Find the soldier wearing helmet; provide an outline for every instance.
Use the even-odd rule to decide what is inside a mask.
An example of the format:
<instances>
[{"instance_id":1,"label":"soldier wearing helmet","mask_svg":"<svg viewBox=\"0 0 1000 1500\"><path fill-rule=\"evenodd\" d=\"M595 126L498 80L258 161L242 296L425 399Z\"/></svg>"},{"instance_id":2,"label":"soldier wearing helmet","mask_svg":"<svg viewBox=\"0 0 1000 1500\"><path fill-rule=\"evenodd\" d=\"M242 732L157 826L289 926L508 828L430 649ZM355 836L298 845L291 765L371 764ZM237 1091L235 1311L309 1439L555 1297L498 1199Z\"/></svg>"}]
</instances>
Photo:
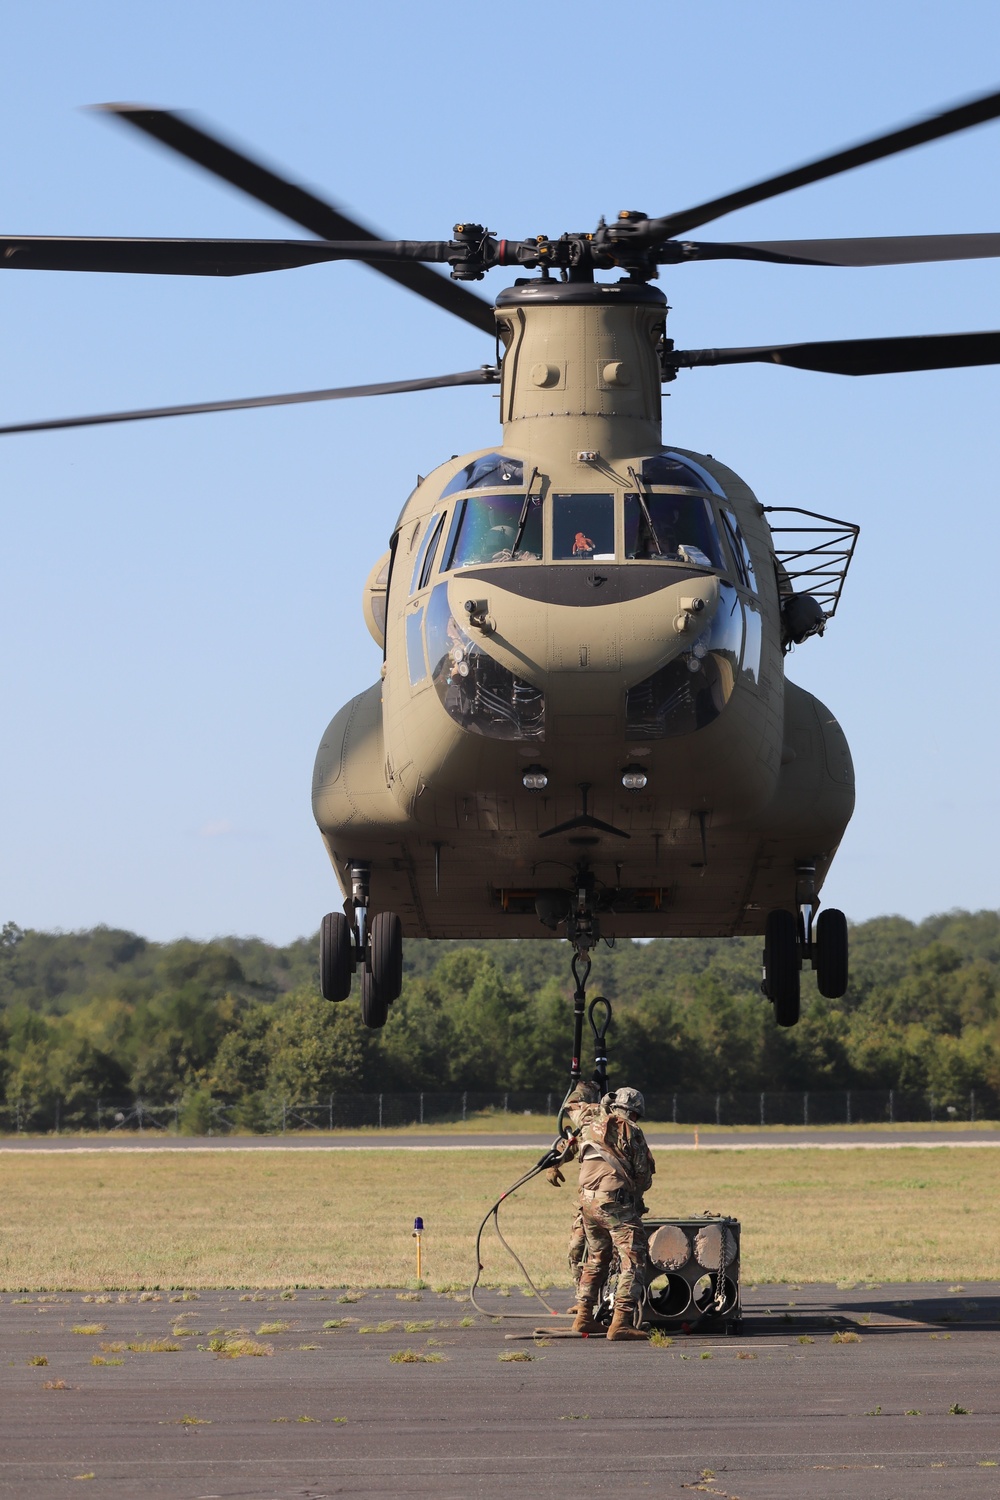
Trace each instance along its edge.
<instances>
[{"instance_id":1,"label":"soldier wearing helmet","mask_svg":"<svg viewBox=\"0 0 1000 1500\"><path fill-rule=\"evenodd\" d=\"M561 1186L565 1179L560 1168L578 1153L578 1134L585 1120L596 1113L600 1099L600 1089L596 1083L582 1081L568 1094L562 1110L571 1130L558 1164L550 1168L546 1175L552 1186ZM574 1286L574 1303L568 1310L575 1314L580 1310L579 1290L583 1266L587 1256L587 1245L581 1208L577 1205L570 1236L567 1259Z\"/></svg>"},{"instance_id":2,"label":"soldier wearing helmet","mask_svg":"<svg viewBox=\"0 0 1000 1500\"><path fill-rule=\"evenodd\" d=\"M612 1321L607 1333L608 1340L621 1341L646 1338L634 1325L638 1296L642 1288L647 1260L647 1237L640 1215L647 1210L642 1196L650 1187L656 1167L637 1122L644 1112L644 1098L638 1090L622 1088L605 1097L582 1117L578 1137L580 1168L579 1202L588 1255L582 1269L573 1330L586 1336L601 1332L593 1317L596 1301L608 1274L613 1250L617 1250L620 1264Z\"/></svg>"}]
</instances>

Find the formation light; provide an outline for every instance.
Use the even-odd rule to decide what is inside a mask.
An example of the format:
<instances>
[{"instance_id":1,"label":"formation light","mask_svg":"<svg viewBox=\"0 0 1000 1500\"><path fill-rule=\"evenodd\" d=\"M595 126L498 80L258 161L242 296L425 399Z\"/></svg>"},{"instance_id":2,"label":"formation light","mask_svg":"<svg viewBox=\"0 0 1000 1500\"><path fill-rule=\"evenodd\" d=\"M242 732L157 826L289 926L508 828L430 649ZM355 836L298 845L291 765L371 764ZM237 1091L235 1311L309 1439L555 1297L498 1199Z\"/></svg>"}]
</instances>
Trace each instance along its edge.
<instances>
[{"instance_id":1,"label":"formation light","mask_svg":"<svg viewBox=\"0 0 1000 1500\"><path fill-rule=\"evenodd\" d=\"M548 772L542 767L535 764L526 768L522 775L522 783L525 789L535 791L544 790L548 784Z\"/></svg>"},{"instance_id":2,"label":"formation light","mask_svg":"<svg viewBox=\"0 0 1000 1500\"><path fill-rule=\"evenodd\" d=\"M624 789L637 791L642 790L648 785L648 776L643 767L636 765L629 765L624 768L621 774L621 782Z\"/></svg>"}]
</instances>

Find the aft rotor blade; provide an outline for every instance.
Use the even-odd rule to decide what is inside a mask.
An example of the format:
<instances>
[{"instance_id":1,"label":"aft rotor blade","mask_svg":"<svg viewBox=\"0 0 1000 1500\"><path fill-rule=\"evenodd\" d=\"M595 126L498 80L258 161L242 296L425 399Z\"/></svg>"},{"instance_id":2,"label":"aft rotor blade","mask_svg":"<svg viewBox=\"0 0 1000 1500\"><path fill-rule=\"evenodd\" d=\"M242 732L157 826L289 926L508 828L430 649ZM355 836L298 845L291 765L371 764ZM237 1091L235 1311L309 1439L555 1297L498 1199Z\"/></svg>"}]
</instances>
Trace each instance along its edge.
<instances>
[{"instance_id":1,"label":"aft rotor blade","mask_svg":"<svg viewBox=\"0 0 1000 1500\"><path fill-rule=\"evenodd\" d=\"M5 435L145 420L197 414L394 394L460 386L496 384L500 378L499 369L484 365L479 369L442 376L266 396L82 416L0 426L0 435Z\"/></svg>"},{"instance_id":2,"label":"aft rotor blade","mask_svg":"<svg viewBox=\"0 0 1000 1500\"><path fill-rule=\"evenodd\" d=\"M96 107L149 135L327 241L373 241L380 237L305 189L285 179L199 127L176 112L136 105L107 104ZM461 286L418 263L397 264L387 263L377 267L382 273L417 294L492 336L496 329L491 305Z\"/></svg>"},{"instance_id":3,"label":"aft rotor blade","mask_svg":"<svg viewBox=\"0 0 1000 1500\"><path fill-rule=\"evenodd\" d=\"M1000 90L974 99L936 115L871 139L683 211L637 225L638 237L644 242L675 237L736 210L768 199L994 119L1000 114Z\"/></svg>"},{"instance_id":4,"label":"aft rotor blade","mask_svg":"<svg viewBox=\"0 0 1000 1500\"><path fill-rule=\"evenodd\" d=\"M823 239L759 242L676 242L679 262L727 259L746 260L785 264L844 267L862 267L1000 257L1000 233L976 234Z\"/></svg>"},{"instance_id":5,"label":"aft rotor blade","mask_svg":"<svg viewBox=\"0 0 1000 1500\"><path fill-rule=\"evenodd\" d=\"M677 351L668 356L676 368L767 362L813 371L855 376L965 367L1000 363L1000 331L833 341L742 348Z\"/></svg>"}]
</instances>

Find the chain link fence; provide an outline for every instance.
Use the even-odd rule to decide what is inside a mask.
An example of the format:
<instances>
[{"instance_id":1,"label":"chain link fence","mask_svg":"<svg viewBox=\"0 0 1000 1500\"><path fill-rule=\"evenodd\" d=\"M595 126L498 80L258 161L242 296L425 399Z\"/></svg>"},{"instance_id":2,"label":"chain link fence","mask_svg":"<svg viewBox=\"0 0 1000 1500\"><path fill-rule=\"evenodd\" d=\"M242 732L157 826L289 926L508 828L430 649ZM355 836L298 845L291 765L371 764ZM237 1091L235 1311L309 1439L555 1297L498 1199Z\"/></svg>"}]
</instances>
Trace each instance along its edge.
<instances>
[{"instance_id":1,"label":"chain link fence","mask_svg":"<svg viewBox=\"0 0 1000 1500\"><path fill-rule=\"evenodd\" d=\"M550 1130L563 1096L563 1090L335 1093L320 1101L304 1102L268 1095L233 1104L215 1099L203 1089L164 1103L141 1099L14 1100L0 1105L0 1132L12 1134L54 1134L83 1132L222 1135L237 1131L262 1135L364 1128L382 1129L491 1119L500 1131L506 1116L539 1116L539 1130ZM979 1089L943 1097L911 1091L846 1089L816 1091L646 1092L646 1121L684 1126L816 1126L991 1121L1000 1119L1000 1100L993 1090Z\"/></svg>"}]
</instances>

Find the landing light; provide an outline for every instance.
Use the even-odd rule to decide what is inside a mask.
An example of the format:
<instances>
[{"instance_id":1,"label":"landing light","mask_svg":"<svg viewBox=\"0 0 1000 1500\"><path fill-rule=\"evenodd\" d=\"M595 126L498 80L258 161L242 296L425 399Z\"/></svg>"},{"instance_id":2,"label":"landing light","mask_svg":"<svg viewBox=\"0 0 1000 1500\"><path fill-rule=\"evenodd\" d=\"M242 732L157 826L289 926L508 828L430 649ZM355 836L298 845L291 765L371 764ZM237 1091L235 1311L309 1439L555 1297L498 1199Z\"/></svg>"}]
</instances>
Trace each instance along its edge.
<instances>
[{"instance_id":1,"label":"landing light","mask_svg":"<svg viewBox=\"0 0 1000 1500\"><path fill-rule=\"evenodd\" d=\"M631 765L622 770L621 781L624 789L640 791L648 785L648 777L646 772L641 766Z\"/></svg>"},{"instance_id":2,"label":"landing light","mask_svg":"<svg viewBox=\"0 0 1000 1500\"><path fill-rule=\"evenodd\" d=\"M547 787L549 778L546 770L539 766L530 766L522 773L522 784L526 790L543 790Z\"/></svg>"}]
</instances>

